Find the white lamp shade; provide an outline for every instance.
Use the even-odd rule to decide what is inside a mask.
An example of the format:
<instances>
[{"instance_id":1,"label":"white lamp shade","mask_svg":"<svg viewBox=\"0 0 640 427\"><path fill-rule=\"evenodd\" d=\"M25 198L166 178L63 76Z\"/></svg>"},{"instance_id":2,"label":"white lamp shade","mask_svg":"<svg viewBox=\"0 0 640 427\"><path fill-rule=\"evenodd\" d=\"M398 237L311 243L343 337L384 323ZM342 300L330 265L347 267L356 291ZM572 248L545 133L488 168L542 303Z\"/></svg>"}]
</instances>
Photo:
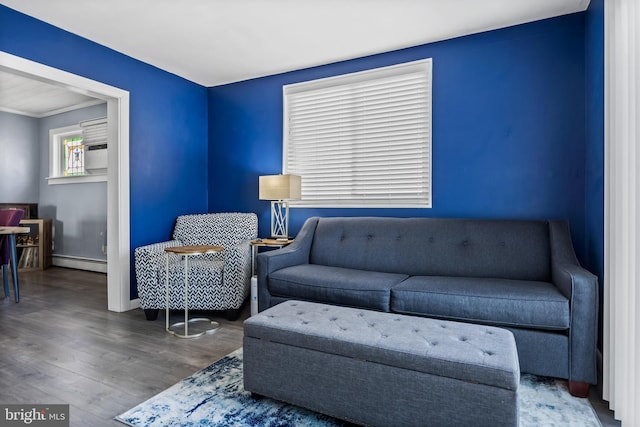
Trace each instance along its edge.
<instances>
[{"instance_id":1,"label":"white lamp shade","mask_svg":"<svg viewBox=\"0 0 640 427\"><path fill-rule=\"evenodd\" d=\"M301 197L301 177L297 175L268 175L268 176L259 176L259 200L299 200Z\"/></svg>"}]
</instances>

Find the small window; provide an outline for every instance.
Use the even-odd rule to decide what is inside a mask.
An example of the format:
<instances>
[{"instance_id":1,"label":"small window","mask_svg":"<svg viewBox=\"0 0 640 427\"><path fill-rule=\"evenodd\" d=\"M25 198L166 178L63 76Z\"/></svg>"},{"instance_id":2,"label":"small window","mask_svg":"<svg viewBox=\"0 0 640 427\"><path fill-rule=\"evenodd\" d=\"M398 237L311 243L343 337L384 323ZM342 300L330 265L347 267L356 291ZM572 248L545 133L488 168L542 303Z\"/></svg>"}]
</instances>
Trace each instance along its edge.
<instances>
[{"instance_id":1,"label":"small window","mask_svg":"<svg viewBox=\"0 0 640 427\"><path fill-rule=\"evenodd\" d=\"M91 150L98 143L102 144L106 143L106 119L99 119L65 127L49 130L50 142L50 164L48 181L49 185L89 182L107 181L106 169L101 169L99 174L87 170L87 150ZM96 147L107 146L104 144ZM100 138L96 138L96 132Z\"/></svg>"},{"instance_id":2,"label":"small window","mask_svg":"<svg viewBox=\"0 0 640 427\"><path fill-rule=\"evenodd\" d=\"M290 206L307 207L362 207L431 208L431 107L432 59L427 59L408 63L323 79L283 86L284 122L283 173L302 176L302 197L300 201L292 201Z\"/></svg>"}]
</instances>

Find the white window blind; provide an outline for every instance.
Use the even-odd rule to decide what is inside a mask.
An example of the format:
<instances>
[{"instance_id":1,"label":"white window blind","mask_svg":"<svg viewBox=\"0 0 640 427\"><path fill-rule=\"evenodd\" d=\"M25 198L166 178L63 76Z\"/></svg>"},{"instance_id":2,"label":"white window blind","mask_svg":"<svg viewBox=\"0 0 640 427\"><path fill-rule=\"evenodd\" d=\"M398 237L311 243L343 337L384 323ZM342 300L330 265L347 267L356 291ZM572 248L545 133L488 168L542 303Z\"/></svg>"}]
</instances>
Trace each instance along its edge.
<instances>
[{"instance_id":1,"label":"white window blind","mask_svg":"<svg viewBox=\"0 0 640 427\"><path fill-rule=\"evenodd\" d=\"M357 73L283 86L284 117L283 173L302 175L302 200L291 202L291 206L310 207L431 207L431 99L432 59L426 59Z\"/></svg>"}]
</instances>

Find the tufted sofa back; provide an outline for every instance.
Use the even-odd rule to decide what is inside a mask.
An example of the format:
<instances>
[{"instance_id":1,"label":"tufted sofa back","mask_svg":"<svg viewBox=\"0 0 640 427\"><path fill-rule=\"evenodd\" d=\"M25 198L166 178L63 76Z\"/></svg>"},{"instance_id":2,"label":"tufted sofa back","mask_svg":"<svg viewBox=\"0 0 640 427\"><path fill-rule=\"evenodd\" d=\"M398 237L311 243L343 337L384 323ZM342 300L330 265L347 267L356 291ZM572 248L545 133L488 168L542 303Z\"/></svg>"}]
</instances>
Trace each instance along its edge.
<instances>
[{"instance_id":1,"label":"tufted sofa back","mask_svg":"<svg viewBox=\"0 0 640 427\"><path fill-rule=\"evenodd\" d=\"M356 217L352 218L311 218L309 224L317 221L310 252L310 263L324 265L382 272L403 273L415 275L473 277L496 277L509 279L549 281L551 275L549 226L547 221L407 218Z\"/></svg>"},{"instance_id":2,"label":"tufted sofa back","mask_svg":"<svg viewBox=\"0 0 640 427\"><path fill-rule=\"evenodd\" d=\"M257 234L258 223L257 216L253 213L213 213L211 214L205 214L183 215L177 218L173 234L173 238L180 241L185 245L219 245L225 247L231 247L243 242L256 238Z\"/></svg>"}]
</instances>

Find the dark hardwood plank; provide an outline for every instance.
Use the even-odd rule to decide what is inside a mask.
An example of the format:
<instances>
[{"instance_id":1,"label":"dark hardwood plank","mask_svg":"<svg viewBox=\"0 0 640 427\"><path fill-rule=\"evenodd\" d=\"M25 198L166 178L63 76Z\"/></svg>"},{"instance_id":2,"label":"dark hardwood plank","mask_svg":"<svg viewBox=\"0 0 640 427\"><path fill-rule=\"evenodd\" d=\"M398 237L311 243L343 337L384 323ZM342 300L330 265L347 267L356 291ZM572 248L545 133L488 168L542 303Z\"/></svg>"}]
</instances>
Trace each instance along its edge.
<instances>
[{"instance_id":1,"label":"dark hardwood plank","mask_svg":"<svg viewBox=\"0 0 640 427\"><path fill-rule=\"evenodd\" d=\"M122 426L112 418L242 346L242 323L249 315L248 303L238 320L231 322L225 319L222 313L202 313L221 323L221 328L213 334L187 340L174 337L164 331L164 312L154 321L147 321L141 309L123 313L107 312L106 274L54 267L43 271L21 273L21 301L16 305L12 299L0 299L0 403L70 403L70 425L75 426ZM180 321L182 312L171 313L171 321Z\"/></svg>"}]
</instances>

